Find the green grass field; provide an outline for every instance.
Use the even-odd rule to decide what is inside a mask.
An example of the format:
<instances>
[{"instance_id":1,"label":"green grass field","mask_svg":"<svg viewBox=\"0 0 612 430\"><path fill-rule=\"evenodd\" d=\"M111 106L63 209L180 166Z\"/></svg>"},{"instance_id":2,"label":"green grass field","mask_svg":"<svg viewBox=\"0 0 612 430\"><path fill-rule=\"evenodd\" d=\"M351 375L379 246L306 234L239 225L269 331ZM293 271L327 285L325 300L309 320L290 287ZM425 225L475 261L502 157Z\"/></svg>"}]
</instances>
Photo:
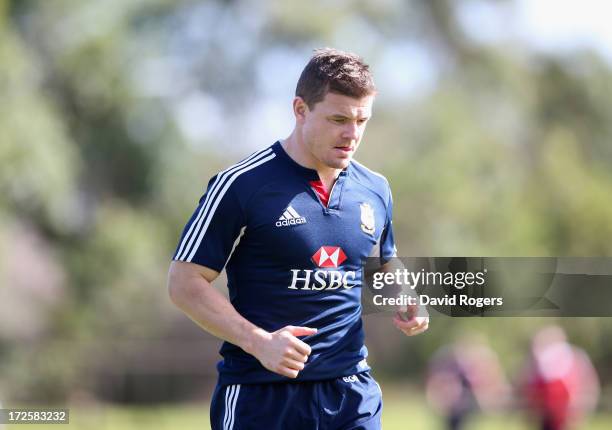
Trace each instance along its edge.
<instances>
[{"instance_id":1,"label":"green grass field","mask_svg":"<svg viewBox=\"0 0 612 430\"><path fill-rule=\"evenodd\" d=\"M209 429L207 403L200 406L178 406L151 408L98 407L94 408L72 408L70 412L70 424L65 427L86 430L166 430L174 429L189 430L202 430ZM442 422L431 411L420 396L400 395L396 392L385 396L383 423L384 430L398 430L443 429ZM491 429L520 430L532 429L520 414L504 414L490 417L474 417L466 428L470 430L487 430ZM600 414L581 426L582 429L595 430L607 430L612 428L612 414ZM63 426L53 425L28 425L26 429L51 429L60 430ZM23 429L22 425L7 425L5 430L16 430Z\"/></svg>"}]
</instances>

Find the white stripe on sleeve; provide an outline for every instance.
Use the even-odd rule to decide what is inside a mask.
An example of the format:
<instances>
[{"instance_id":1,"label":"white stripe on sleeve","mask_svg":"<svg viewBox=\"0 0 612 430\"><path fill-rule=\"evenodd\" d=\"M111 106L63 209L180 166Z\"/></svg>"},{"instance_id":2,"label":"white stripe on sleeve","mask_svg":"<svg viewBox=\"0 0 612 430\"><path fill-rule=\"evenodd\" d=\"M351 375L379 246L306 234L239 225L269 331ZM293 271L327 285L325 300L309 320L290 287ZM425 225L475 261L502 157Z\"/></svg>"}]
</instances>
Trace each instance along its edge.
<instances>
[{"instance_id":1,"label":"white stripe on sleeve","mask_svg":"<svg viewBox=\"0 0 612 430\"><path fill-rule=\"evenodd\" d=\"M191 250L185 261L191 262L197 250L201 243L216 210L223 197L232 183L242 174L259 166L274 158L276 155L273 153L260 160L245 166L234 172L229 176L227 181L217 197L208 202L213 204L209 213L207 213L200 219L199 223L200 225L204 221L203 227L199 225L196 227L199 231L196 242L191 247L189 243L185 252ZM192 241L195 236L194 234L190 242Z\"/></svg>"},{"instance_id":2,"label":"white stripe on sleeve","mask_svg":"<svg viewBox=\"0 0 612 430\"><path fill-rule=\"evenodd\" d=\"M188 251L191 247L204 218L206 215L211 204L215 198L226 177L230 176L241 168L249 165L264 156L272 152L271 148L269 148L255 153L243 161L232 166L218 174L216 179L208 191L205 200L200 209L197 216L193 221L183 239L175 257L178 260L185 260Z\"/></svg>"}]
</instances>

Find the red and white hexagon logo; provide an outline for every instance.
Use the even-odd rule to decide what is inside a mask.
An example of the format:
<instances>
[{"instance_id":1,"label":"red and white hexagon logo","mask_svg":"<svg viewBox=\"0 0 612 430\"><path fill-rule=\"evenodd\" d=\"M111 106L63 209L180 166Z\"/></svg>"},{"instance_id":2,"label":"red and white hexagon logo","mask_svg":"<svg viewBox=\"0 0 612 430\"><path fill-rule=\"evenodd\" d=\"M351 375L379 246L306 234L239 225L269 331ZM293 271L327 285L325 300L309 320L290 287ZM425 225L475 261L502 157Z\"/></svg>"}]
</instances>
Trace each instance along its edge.
<instances>
[{"instance_id":1,"label":"red and white hexagon logo","mask_svg":"<svg viewBox=\"0 0 612 430\"><path fill-rule=\"evenodd\" d=\"M311 257L313 262L318 266L324 268L336 268L344 262L348 258L340 247L332 246L323 246L318 249L316 253Z\"/></svg>"}]
</instances>

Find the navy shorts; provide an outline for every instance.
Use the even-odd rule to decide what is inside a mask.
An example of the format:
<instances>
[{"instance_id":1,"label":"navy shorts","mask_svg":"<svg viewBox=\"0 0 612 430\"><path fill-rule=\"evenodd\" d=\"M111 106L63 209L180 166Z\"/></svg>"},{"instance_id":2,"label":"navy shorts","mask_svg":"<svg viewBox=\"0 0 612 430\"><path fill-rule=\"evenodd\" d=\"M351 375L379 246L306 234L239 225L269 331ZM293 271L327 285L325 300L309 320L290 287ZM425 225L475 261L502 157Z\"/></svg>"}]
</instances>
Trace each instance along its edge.
<instances>
[{"instance_id":1,"label":"navy shorts","mask_svg":"<svg viewBox=\"0 0 612 430\"><path fill-rule=\"evenodd\" d=\"M217 385L212 398L210 413L212 430L243 430L250 429L283 430L287 429L322 430L377 430L381 428L382 396L379 386L368 372L352 375L330 380L261 384Z\"/></svg>"}]
</instances>

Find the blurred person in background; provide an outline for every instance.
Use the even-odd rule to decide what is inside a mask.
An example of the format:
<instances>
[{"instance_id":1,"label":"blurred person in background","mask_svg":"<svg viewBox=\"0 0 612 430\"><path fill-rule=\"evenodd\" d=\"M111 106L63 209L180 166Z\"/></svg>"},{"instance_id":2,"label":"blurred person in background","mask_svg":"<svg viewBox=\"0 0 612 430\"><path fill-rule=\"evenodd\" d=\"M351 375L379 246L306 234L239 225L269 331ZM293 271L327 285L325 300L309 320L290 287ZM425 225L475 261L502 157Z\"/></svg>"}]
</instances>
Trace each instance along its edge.
<instances>
[{"instance_id":1,"label":"blurred person in background","mask_svg":"<svg viewBox=\"0 0 612 430\"><path fill-rule=\"evenodd\" d=\"M521 391L531 416L541 430L561 430L575 427L597 406L600 388L598 376L586 352L579 348L570 344L563 329L558 326L549 326L539 331L532 340L529 359L525 369L521 385Z\"/></svg>"},{"instance_id":2,"label":"blurred person in background","mask_svg":"<svg viewBox=\"0 0 612 430\"><path fill-rule=\"evenodd\" d=\"M479 411L490 412L503 408L508 402L510 390L496 354L488 345L485 339L479 336L471 335L462 338L453 344L442 347L432 358L429 366L426 384L426 394L429 404L441 415L445 417L446 427L451 430L458 430L464 428L468 418Z\"/></svg>"},{"instance_id":3,"label":"blurred person in background","mask_svg":"<svg viewBox=\"0 0 612 430\"><path fill-rule=\"evenodd\" d=\"M356 55L331 49L317 50L300 76L293 102L295 125L292 134L213 177L205 194L185 229L169 272L169 292L174 303L203 328L223 340L218 383L211 402L211 428L302 429L326 428L380 429L383 398L378 385L370 375L361 316L361 264L369 256L376 255L384 267L396 254L391 222L392 202L388 180L352 159L364 133L376 91L368 66ZM416 335L428 329L428 318L413 311L398 312L393 323L407 335ZM225 266L228 277L229 300L210 285Z\"/></svg>"}]
</instances>

